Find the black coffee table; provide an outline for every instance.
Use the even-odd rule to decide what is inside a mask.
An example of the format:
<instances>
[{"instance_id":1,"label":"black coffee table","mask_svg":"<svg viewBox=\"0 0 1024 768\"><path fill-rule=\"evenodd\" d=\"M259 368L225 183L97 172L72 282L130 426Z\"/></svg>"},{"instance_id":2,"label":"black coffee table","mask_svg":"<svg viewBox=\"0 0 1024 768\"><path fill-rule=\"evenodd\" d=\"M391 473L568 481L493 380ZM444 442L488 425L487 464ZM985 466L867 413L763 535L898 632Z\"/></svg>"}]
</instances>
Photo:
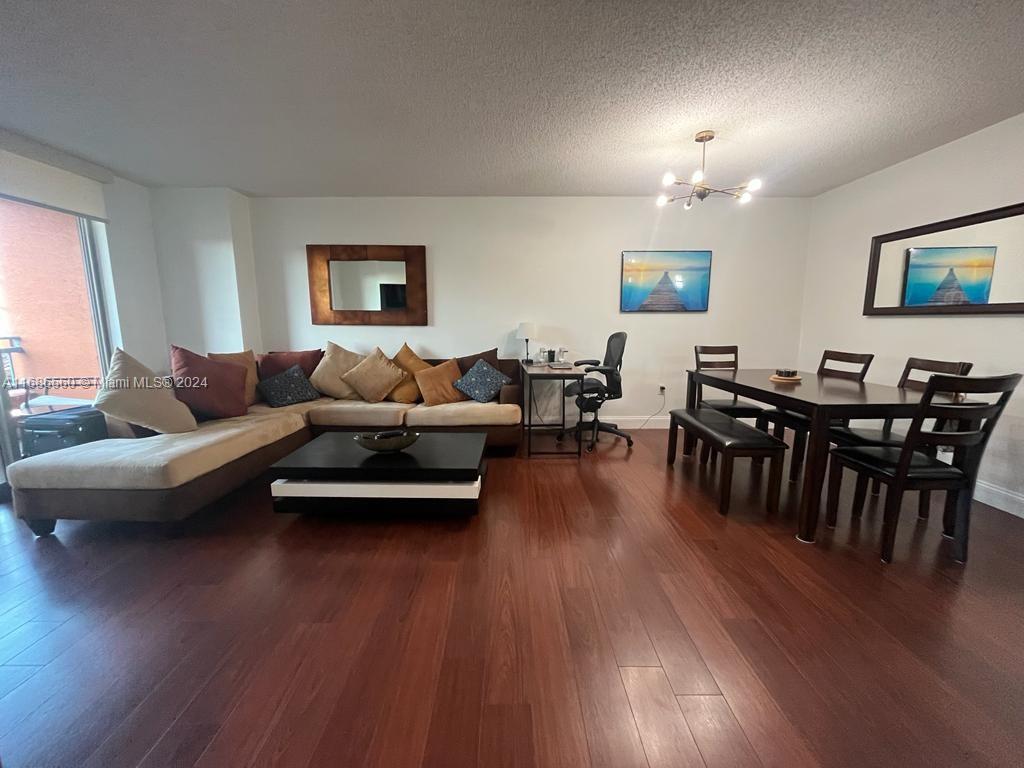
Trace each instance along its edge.
<instances>
[{"instance_id":1,"label":"black coffee table","mask_svg":"<svg viewBox=\"0 0 1024 768\"><path fill-rule=\"evenodd\" d=\"M413 501L444 500L446 508L452 505L475 514L482 485L483 471L483 453L486 437L485 433L423 433L413 445L398 453L374 453L359 446L354 440L355 432L328 432L317 437L271 466L270 471L274 478L271 489L276 511L302 511L308 502L342 501L399 500Z\"/></svg>"}]
</instances>

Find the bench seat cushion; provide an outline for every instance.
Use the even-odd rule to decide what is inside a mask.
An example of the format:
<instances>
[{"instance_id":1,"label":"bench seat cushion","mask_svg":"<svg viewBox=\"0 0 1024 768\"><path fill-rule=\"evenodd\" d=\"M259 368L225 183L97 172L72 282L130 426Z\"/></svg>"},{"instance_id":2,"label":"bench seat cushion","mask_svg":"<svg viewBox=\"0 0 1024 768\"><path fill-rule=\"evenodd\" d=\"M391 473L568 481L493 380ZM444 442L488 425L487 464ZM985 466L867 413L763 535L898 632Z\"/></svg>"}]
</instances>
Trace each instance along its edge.
<instances>
[{"instance_id":1,"label":"bench seat cushion","mask_svg":"<svg viewBox=\"0 0 1024 768\"><path fill-rule=\"evenodd\" d=\"M429 406L423 404L417 405L406 413L405 424L410 427L425 426L423 427L489 426L518 425L521 421L521 410L518 404L493 402L483 403L471 400L467 401Z\"/></svg>"},{"instance_id":2,"label":"bench seat cushion","mask_svg":"<svg viewBox=\"0 0 1024 768\"><path fill-rule=\"evenodd\" d=\"M297 412L271 415L249 415L206 422L193 432L160 435L135 439L108 439L83 444L20 460L8 466L8 480L14 489L161 489L174 488L305 428L305 420Z\"/></svg>"},{"instance_id":3,"label":"bench seat cushion","mask_svg":"<svg viewBox=\"0 0 1024 768\"><path fill-rule=\"evenodd\" d=\"M363 401L345 400L337 400L322 405L309 411L309 419L311 424L319 426L384 427L399 427L403 425L405 415L414 405L387 401L371 403Z\"/></svg>"},{"instance_id":4,"label":"bench seat cushion","mask_svg":"<svg viewBox=\"0 0 1024 768\"><path fill-rule=\"evenodd\" d=\"M786 448L786 443L766 433L716 410L708 408L678 409L670 412L673 421L686 429L691 429L694 433L707 439L711 444L723 449L744 450L742 449Z\"/></svg>"}]
</instances>

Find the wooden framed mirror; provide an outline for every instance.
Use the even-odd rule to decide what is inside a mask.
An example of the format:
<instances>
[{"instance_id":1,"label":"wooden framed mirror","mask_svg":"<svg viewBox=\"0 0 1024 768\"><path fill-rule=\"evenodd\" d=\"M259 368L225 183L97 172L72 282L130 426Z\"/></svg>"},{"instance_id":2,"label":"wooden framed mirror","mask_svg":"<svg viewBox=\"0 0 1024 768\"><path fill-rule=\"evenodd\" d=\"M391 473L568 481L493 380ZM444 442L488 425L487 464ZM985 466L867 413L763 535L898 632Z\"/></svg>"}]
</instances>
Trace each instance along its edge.
<instances>
[{"instance_id":1,"label":"wooden framed mirror","mask_svg":"<svg viewBox=\"0 0 1024 768\"><path fill-rule=\"evenodd\" d=\"M312 244L306 246L312 324L317 325L427 325L427 300L425 258L425 246Z\"/></svg>"},{"instance_id":2,"label":"wooden framed mirror","mask_svg":"<svg viewBox=\"0 0 1024 768\"><path fill-rule=\"evenodd\" d=\"M877 236L872 238L863 315L949 315L1024 314L1024 203L1008 206Z\"/></svg>"}]
</instances>

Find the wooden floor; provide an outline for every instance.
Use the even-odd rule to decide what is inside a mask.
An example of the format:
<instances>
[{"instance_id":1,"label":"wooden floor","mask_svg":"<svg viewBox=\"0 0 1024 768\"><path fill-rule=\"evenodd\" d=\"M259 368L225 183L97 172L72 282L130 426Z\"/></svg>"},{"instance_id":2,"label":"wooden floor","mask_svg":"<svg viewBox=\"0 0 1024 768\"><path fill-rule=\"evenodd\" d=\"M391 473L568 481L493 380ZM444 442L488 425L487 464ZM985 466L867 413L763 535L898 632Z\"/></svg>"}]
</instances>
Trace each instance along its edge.
<instances>
[{"instance_id":1,"label":"wooden floor","mask_svg":"<svg viewBox=\"0 0 1024 768\"><path fill-rule=\"evenodd\" d=\"M34 540L7 508L0 509L0 748L4 768L154 766L565 766L674 768L678 766L1020 766L1024 743L1024 520L977 505L969 566L953 565L940 535L939 498L930 523L918 524L908 497L894 565L882 566L877 555L880 507L873 499L859 527L844 514L837 529L810 546L795 541L792 498L776 520L765 520L758 502L767 479L738 466L730 518L718 517L706 474L689 459L668 469L664 462L665 432L638 432L635 449L607 441L583 460L492 459L481 514L473 519L344 519L272 514L266 482L254 483L179 527L61 522L57 538Z\"/></svg>"}]
</instances>

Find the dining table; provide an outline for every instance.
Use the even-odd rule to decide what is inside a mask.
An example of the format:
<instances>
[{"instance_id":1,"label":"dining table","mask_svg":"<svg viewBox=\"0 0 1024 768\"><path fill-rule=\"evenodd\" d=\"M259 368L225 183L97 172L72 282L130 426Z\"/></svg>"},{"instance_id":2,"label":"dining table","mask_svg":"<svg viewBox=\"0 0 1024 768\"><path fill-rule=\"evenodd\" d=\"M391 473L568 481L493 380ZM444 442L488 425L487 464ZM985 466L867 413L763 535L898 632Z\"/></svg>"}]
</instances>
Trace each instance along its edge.
<instances>
[{"instance_id":1,"label":"dining table","mask_svg":"<svg viewBox=\"0 0 1024 768\"><path fill-rule=\"evenodd\" d=\"M809 372L797 371L798 381L788 382L773 380L774 369L741 369L734 370L710 369L687 371L687 408L698 408L698 392L703 387L725 391L746 399L805 415L811 420L806 445L803 480L798 506L798 540L813 544L818 522L822 492L830 448L829 430L834 420L861 419L912 419L923 392L890 385L862 382ZM687 434L683 442L683 454L692 455L696 441L695 435Z\"/></svg>"}]
</instances>

